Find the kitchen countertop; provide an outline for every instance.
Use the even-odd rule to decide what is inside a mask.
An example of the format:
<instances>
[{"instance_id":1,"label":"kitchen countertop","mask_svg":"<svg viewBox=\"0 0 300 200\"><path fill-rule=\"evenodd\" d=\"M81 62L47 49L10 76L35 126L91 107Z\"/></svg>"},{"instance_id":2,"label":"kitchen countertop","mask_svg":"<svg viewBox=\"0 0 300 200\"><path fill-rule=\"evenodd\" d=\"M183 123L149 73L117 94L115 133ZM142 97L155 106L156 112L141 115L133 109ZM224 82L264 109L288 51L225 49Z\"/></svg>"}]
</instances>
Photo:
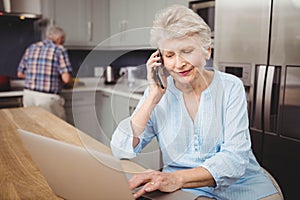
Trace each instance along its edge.
<instances>
[{"instance_id":1,"label":"kitchen countertop","mask_svg":"<svg viewBox=\"0 0 300 200\"><path fill-rule=\"evenodd\" d=\"M0 92L0 97L19 97L23 96L23 91L21 90L17 91L10 91Z\"/></svg>"},{"instance_id":2,"label":"kitchen countertop","mask_svg":"<svg viewBox=\"0 0 300 200\"><path fill-rule=\"evenodd\" d=\"M80 92L89 91L87 92L96 91L101 91L119 95L127 97L131 97L131 98L139 100L142 97L143 93L147 86L147 80L143 79L138 79L136 80L134 85L130 87L126 79L121 77L116 84L105 84L103 79L101 78L96 78L93 77L89 78L79 78L80 82L82 82L85 84L82 86L77 86L72 89L64 90L62 90L62 93L75 92Z\"/></svg>"},{"instance_id":3,"label":"kitchen countertop","mask_svg":"<svg viewBox=\"0 0 300 200\"><path fill-rule=\"evenodd\" d=\"M38 107L29 107L26 108L0 109L0 194L0 199L61 199L54 194L54 193L43 176L27 150L24 146L18 134L17 129L21 129L79 146L87 147L97 151L100 151L111 155L111 151L108 147L84 133L80 131L71 125L43 109ZM128 160L120 160L121 164L125 172L134 173L144 171L145 169L138 165Z\"/></svg>"},{"instance_id":4,"label":"kitchen countertop","mask_svg":"<svg viewBox=\"0 0 300 200\"><path fill-rule=\"evenodd\" d=\"M137 79L135 83L132 87L129 87L127 80L122 77L118 80L117 84L112 84L110 85L104 84L104 80L101 78L92 77L88 77L86 78L79 78L80 82L84 84L82 85L78 85L71 89L63 89L61 93L79 92L86 92L99 91L108 92L119 95L139 100L142 97L143 93L147 86L147 80L141 79ZM4 92L0 92L0 97L14 97L23 96L23 92L21 89L17 91L14 91L16 90ZM23 80L16 80L11 83L12 88L23 88L21 87L25 85Z\"/></svg>"}]
</instances>

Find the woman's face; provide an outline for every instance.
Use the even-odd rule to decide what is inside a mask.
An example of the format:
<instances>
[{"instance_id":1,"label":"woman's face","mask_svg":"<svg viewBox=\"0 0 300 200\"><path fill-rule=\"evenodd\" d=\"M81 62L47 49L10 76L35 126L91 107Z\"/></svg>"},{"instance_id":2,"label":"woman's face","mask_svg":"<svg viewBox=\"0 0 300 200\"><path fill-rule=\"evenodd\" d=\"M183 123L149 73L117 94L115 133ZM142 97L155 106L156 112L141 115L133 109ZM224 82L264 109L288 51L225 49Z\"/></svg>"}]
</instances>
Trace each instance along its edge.
<instances>
[{"instance_id":1,"label":"woman's face","mask_svg":"<svg viewBox=\"0 0 300 200\"><path fill-rule=\"evenodd\" d=\"M204 69L205 61L208 56L205 57L201 48L201 44L199 38L195 35L176 39L170 39L166 40L161 43L161 50L163 57L164 64L166 68L172 77L177 81L182 84L190 84L198 78Z\"/></svg>"}]
</instances>

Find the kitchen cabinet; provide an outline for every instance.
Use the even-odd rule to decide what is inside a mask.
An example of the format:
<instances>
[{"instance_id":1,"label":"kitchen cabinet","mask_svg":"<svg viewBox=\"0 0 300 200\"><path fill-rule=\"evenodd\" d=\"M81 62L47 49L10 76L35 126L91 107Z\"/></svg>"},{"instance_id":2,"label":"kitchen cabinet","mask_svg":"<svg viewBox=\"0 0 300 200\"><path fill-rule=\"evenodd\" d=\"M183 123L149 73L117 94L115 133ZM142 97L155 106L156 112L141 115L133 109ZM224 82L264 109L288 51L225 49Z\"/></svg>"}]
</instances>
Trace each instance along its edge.
<instances>
[{"instance_id":1,"label":"kitchen cabinet","mask_svg":"<svg viewBox=\"0 0 300 200\"><path fill-rule=\"evenodd\" d=\"M177 4L182 5L188 7L189 5L190 0L165 0L165 5L166 7L172 5Z\"/></svg>"},{"instance_id":2,"label":"kitchen cabinet","mask_svg":"<svg viewBox=\"0 0 300 200\"><path fill-rule=\"evenodd\" d=\"M100 141L109 146L110 144L111 137L116 126L114 119L114 117L112 111L112 93L108 92L101 91L97 91L96 94L96 106L95 108L99 126L100 126L101 131L104 138L100 139L102 140Z\"/></svg>"},{"instance_id":3,"label":"kitchen cabinet","mask_svg":"<svg viewBox=\"0 0 300 200\"><path fill-rule=\"evenodd\" d=\"M62 94L65 100L66 121L74 126L80 130L88 134L94 138L109 146L112 134L115 129L117 125L116 125L112 111L112 102L111 98L112 94L111 92L99 91L92 91L67 92Z\"/></svg>"},{"instance_id":4,"label":"kitchen cabinet","mask_svg":"<svg viewBox=\"0 0 300 200\"><path fill-rule=\"evenodd\" d=\"M88 43L89 45L96 46L100 44L101 45L108 46L104 43L109 36L110 32L109 29L109 4L109 0L92 0L91 11L91 30L92 28L90 41Z\"/></svg>"},{"instance_id":5,"label":"kitchen cabinet","mask_svg":"<svg viewBox=\"0 0 300 200\"><path fill-rule=\"evenodd\" d=\"M43 0L41 3L43 17L48 19L50 25L56 25L62 27L66 33L66 42L65 44L67 48L86 47L94 47L100 44L100 47L150 47L149 41L150 31L155 14L159 10L174 3L188 6L188 0L155 0L151 1L147 0L66 0Z\"/></svg>"},{"instance_id":6,"label":"kitchen cabinet","mask_svg":"<svg viewBox=\"0 0 300 200\"><path fill-rule=\"evenodd\" d=\"M42 3L42 11L44 18L48 18L50 25L56 25L62 27L66 33L66 40L65 44L67 47L78 46L95 46L99 43L107 38L109 34L108 27L108 12L109 0L43 0Z\"/></svg>"},{"instance_id":7,"label":"kitchen cabinet","mask_svg":"<svg viewBox=\"0 0 300 200\"><path fill-rule=\"evenodd\" d=\"M188 6L188 0L178 0L174 1L168 0L155 0L151 1L147 0L125 0L121 1L117 0L110 0L110 35L111 33L110 41L110 45L114 47L116 46L139 47L150 47L149 41L150 37L150 29L152 25L153 20L157 11L168 6L176 3L177 4Z\"/></svg>"},{"instance_id":8,"label":"kitchen cabinet","mask_svg":"<svg viewBox=\"0 0 300 200\"><path fill-rule=\"evenodd\" d=\"M65 108L68 122L80 130L88 134L99 141L108 146L110 146L111 137L114 131L122 120L130 116L134 111L138 103L141 96L131 93L127 87L128 93L126 92L126 88L122 85L110 87L110 86L103 85L98 87L96 91L92 88L87 90L76 90L64 92L61 94L65 100ZM162 169L161 152L157 141L155 138L151 143L147 145L145 149L135 158L133 160L146 168L157 169Z\"/></svg>"},{"instance_id":9,"label":"kitchen cabinet","mask_svg":"<svg viewBox=\"0 0 300 200\"><path fill-rule=\"evenodd\" d=\"M145 5L147 1L143 0L125 0L121 1L117 0L110 0L110 35L111 33L110 42L110 46L149 46L149 35L147 30L144 30L150 25L145 23L145 17L148 13L145 13Z\"/></svg>"},{"instance_id":10,"label":"kitchen cabinet","mask_svg":"<svg viewBox=\"0 0 300 200\"><path fill-rule=\"evenodd\" d=\"M119 124L122 120L128 117L132 114L136 107L139 101L140 100L134 99L129 97L116 94L113 94L112 97L112 110L115 123L115 124Z\"/></svg>"},{"instance_id":11,"label":"kitchen cabinet","mask_svg":"<svg viewBox=\"0 0 300 200\"><path fill-rule=\"evenodd\" d=\"M64 106L66 117L66 121L70 124L74 125L74 122L72 108L72 94L71 92L69 93L61 93L61 96L64 98L65 102Z\"/></svg>"},{"instance_id":12,"label":"kitchen cabinet","mask_svg":"<svg viewBox=\"0 0 300 200\"><path fill-rule=\"evenodd\" d=\"M133 159L133 161L138 163L144 167L147 168L153 169L157 169L157 170L162 168L161 151L160 151L158 143L156 139L154 139L149 143L137 157ZM135 109L138 104L139 100L115 94L115 95L112 96L112 100L113 116L116 123L117 124L124 119L130 116Z\"/></svg>"},{"instance_id":13,"label":"kitchen cabinet","mask_svg":"<svg viewBox=\"0 0 300 200\"><path fill-rule=\"evenodd\" d=\"M66 92L61 94L65 100L65 104L66 118L67 122L75 126L75 127L91 136L95 139L102 142L107 145L106 138L101 129L98 117L98 112L100 106L101 109L102 104L99 104L99 96L98 92L90 91L82 91L78 92Z\"/></svg>"}]
</instances>

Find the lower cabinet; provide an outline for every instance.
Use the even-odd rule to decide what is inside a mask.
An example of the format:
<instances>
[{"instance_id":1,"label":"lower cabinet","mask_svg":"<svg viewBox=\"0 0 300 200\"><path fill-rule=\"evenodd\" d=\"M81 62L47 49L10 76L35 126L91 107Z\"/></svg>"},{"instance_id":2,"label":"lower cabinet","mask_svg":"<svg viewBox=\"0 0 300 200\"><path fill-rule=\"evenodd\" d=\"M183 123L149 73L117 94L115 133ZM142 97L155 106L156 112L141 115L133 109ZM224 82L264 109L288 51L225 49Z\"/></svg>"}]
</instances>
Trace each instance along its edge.
<instances>
[{"instance_id":1,"label":"lower cabinet","mask_svg":"<svg viewBox=\"0 0 300 200\"><path fill-rule=\"evenodd\" d=\"M140 100L136 99L119 95L118 94L114 94L111 96L112 104L112 111L115 123L118 124L124 119L130 116L134 111L139 101Z\"/></svg>"},{"instance_id":2,"label":"lower cabinet","mask_svg":"<svg viewBox=\"0 0 300 200\"><path fill-rule=\"evenodd\" d=\"M108 146L110 146L111 137L119 122L130 116L136 107L139 101L138 99L125 96L109 92L99 91L87 91L83 92L63 93L62 95L65 99L65 106L67 121L75 127ZM162 169L161 153L156 139L154 139L137 157L133 159L136 162L146 168L157 169Z\"/></svg>"},{"instance_id":3,"label":"lower cabinet","mask_svg":"<svg viewBox=\"0 0 300 200\"><path fill-rule=\"evenodd\" d=\"M155 139L150 142L137 157L132 160L146 168L157 170L161 169L162 167L161 151L160 151L158 143L156 139ZM112 105L113 103L112 109L115 123L117 124L124 119L130 116L134 111L139 101L139 100L132 98L119 95L113 95L112 98Z\"/></svg>"},{"instance_id":4,"label":"lower cabinet","mask_svg":"<svg viewBox=\"0 0 300 200\"><path fill-rule=\"evenodd\" d=\"M103 104L99 103L99 96L98 92L90 91L82 91L80 92L70 92L62 93L63 98L64 96L65 101L66 121L85 133L107 145L109 144L102 128L99 119L99 115L98 113L99 107L103 106Z\"/></svg>"},{"instance_id":5,"label":"lower cabinet","mask_svg":"<svg viewBox=\"0 0 300 200\"><path fill-rule=\"evenodd\" d=\"M112 111L113 107L112 102L112 93L109 92L97 91L96 94L95 111L96 110L97 121L102 135L105 137L100 141L110 147L110 143L111 137L116 127L116 125Z\"/></svg>"}]
</instances>

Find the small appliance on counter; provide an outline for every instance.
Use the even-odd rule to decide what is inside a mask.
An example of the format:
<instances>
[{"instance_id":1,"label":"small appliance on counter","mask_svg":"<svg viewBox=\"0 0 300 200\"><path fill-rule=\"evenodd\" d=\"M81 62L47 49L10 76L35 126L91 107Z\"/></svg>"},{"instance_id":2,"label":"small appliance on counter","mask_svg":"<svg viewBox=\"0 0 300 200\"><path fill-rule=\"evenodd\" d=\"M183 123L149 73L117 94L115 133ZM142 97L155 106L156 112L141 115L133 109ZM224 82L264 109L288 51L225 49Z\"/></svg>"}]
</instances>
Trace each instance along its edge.
<instances>
[{"instance_id":1,"label":"small appliance on counter","mask_svg":"<svg viewBox=\"0 0 300 200\"><path fill-rule=\"evenodd\" d=\"M107 66L104 72L105 84L115 84L116 82L116 76L114 70L112 66Z\"/></svg>"},{"instance_id":2,"label":"small appliance on counter","mask_svg":"<svg viewBox=\"0 0 300 200\"><path fill-rule=\"evenodd\" d=\"M138 68L136 67L138 66L126 66L128 67L121 68L120 72L120 76L125 75L126 78L128 83L129 87L132 87L135 83L136 78L136 74L135 74Z\"/></svg>"},{"instance_id":3,"label":"small appliance on counter","mask_svg":"<svg viewBox=\"0 0 300 200\"><path fill-rule=\"evenodd\" d=\"M102 66L95 66L94 69L94 76L97 77L103 77L104 75L105 68Z\"/></svg>"}]
</instances>

